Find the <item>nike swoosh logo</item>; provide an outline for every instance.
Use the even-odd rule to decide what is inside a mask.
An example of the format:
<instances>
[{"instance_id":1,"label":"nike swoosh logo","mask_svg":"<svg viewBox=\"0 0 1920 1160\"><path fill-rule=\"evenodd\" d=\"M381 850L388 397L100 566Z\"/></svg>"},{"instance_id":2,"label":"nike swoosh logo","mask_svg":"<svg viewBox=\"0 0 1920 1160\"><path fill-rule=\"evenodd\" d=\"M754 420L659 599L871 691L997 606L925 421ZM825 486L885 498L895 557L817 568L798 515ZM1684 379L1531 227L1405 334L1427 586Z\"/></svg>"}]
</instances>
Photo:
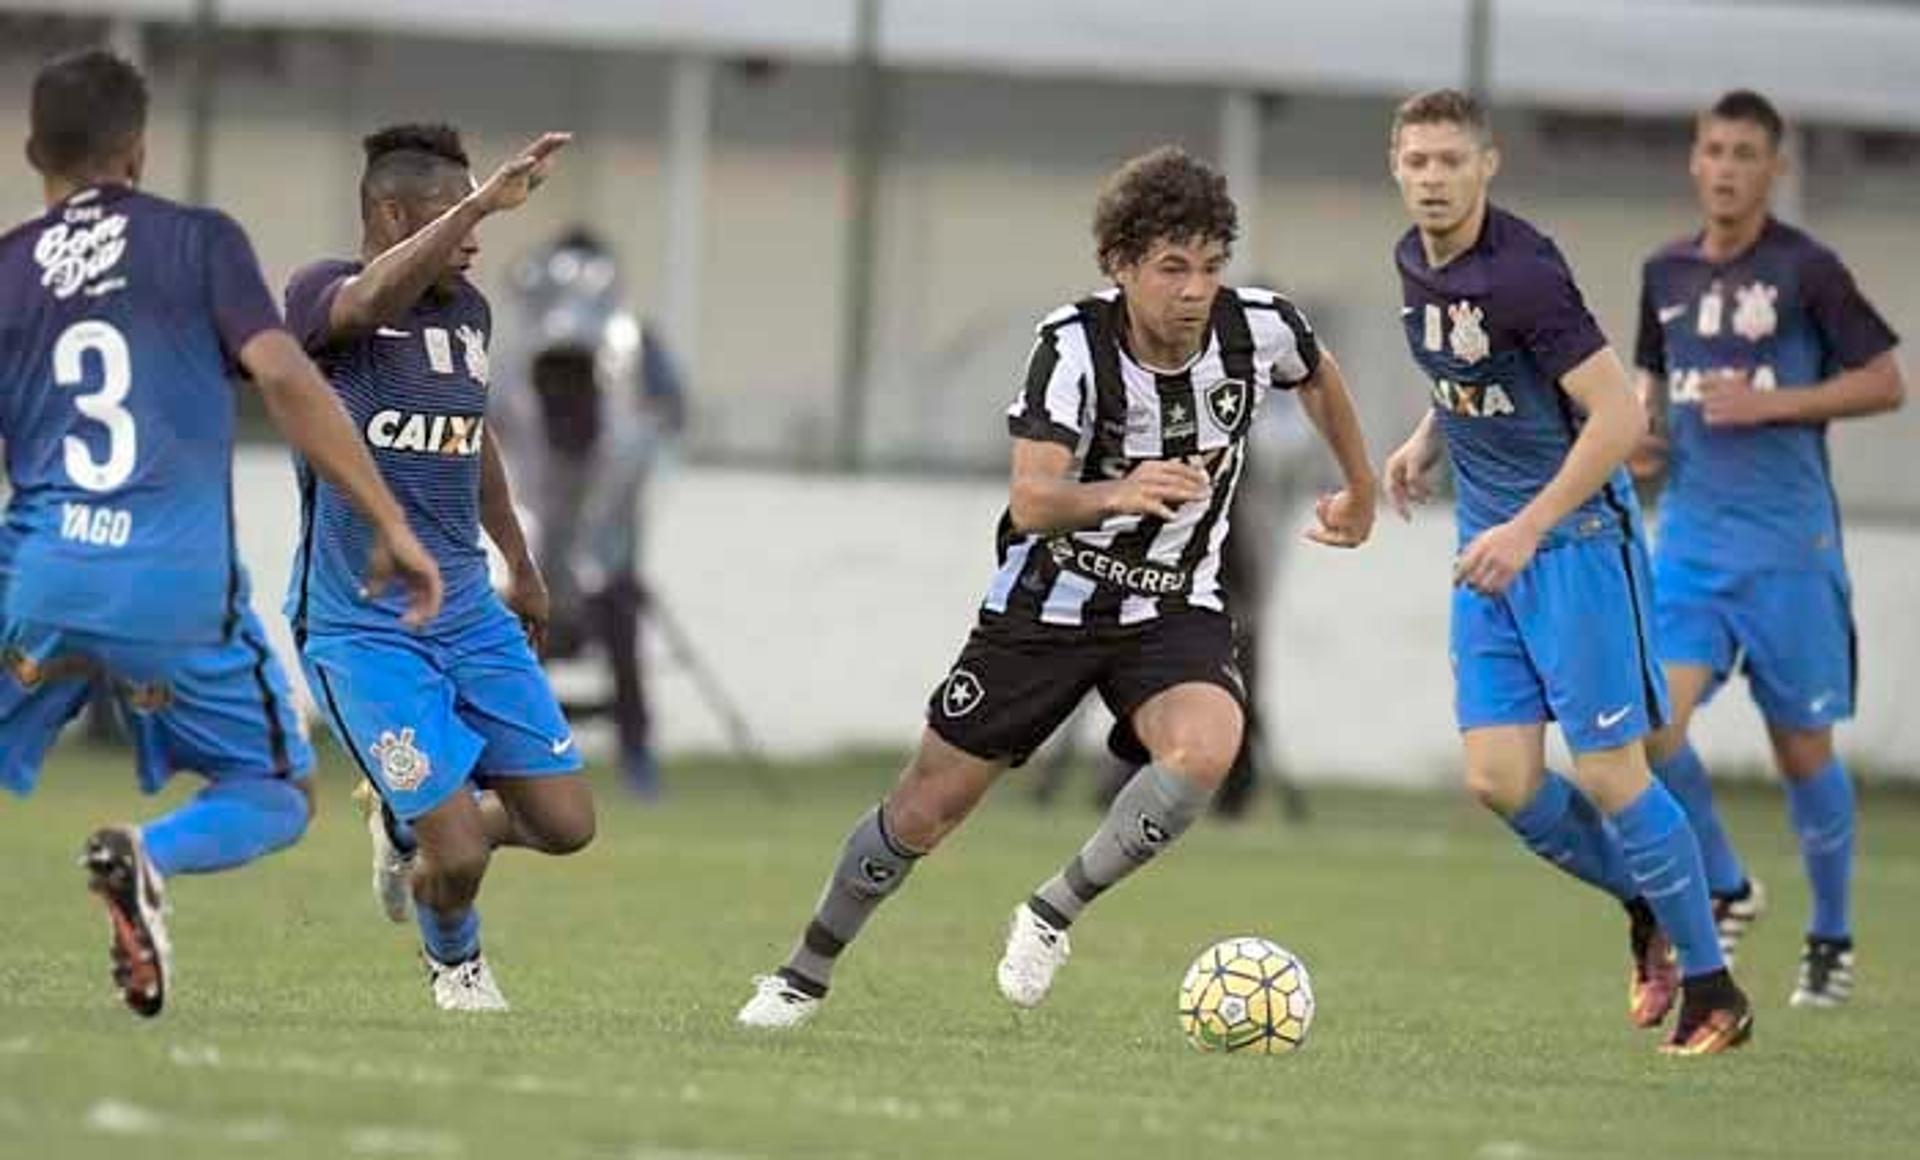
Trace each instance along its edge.
<instances>
[{"instance_id":1,"label":"nike swoosh logo","mask_svg":"<svg viewBox=\"0 0 1920 1160\"><path fill-rule=\"evenodd\" d=\"M1685 304L1657 308L1657 320L1664 325L1684 315L1688 308Z\"/></svg>"},{"instance_id":2,"label":"nike swoosh logo","mask_svg":"<svg viewBox=\"0 0 1920 1160\"><path fill-rule=\"evenodd\" d=\"M1630 704L1610 713L1601 713L1596 718L1597 726L1602 729L1609 729L1621 722L1630 714L1632 708Z\"/></svg>"},{"instance_id":3,"label":"nike swoosh logo","mask_svg":"<svg viewBox=\"0 0 1920 1160\"><path fill-rule=\"evenodd\" d=\"M1836 695L1830 692L1821 695L1810 702L1810 711L1816 714L1823 712L1835 699Z\"/></svg>"},{"instance_id":4,"label":"nike swoosh logo","mask_svg":"<svg viewBox=\"0 0 1920 1160\"><path fill-rule=\"evenodd\" d=\"M375 332L376 336L386 338L403 338L410 337L409 331L395 329L388 327L382 326L377 328Z\"/></svg>"},{"instance_id":5,"label":"nike swoosh logo","mask_svg":"<svg viewBox=\"0 0 1920 1160\"><path fill-rule=\"evenodd\" d=\"M1416 308L1409 306L1403 306L1400 311L1402 318L1416 313Z\"/></svg>"},{"instance_id":6,"label":"nike swoosh logo","mask_svg":"<svg viewBox=\"0 0 1920 1160\"><path fill-rule=\"evenodd\" d=\"M575 743L574 737L570 735L562 739L551 743L550 748L552 754L556 756L563 755L570 751Z\"/></svg>"}]
</instances>

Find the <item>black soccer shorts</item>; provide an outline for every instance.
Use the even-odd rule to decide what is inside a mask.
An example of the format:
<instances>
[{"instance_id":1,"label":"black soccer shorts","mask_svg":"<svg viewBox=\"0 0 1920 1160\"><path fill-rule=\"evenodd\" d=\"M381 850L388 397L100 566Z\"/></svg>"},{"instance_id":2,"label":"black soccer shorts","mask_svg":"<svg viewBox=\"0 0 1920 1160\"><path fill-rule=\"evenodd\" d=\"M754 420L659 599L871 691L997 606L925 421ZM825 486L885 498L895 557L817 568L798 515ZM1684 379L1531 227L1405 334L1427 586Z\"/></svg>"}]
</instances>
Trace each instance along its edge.
<instances>
[{"instance_id":1,"label":"black soccer shorts","mask_svg":"<svg viewBox=\"0 0 1920 1160\"><path fill-rule=\"evenodd\" d=\"M1187 682L1221 686L1245 709L1245 688L1235 657L1233 625L1228 615L1205 610L1186 610L1166 614L1137 626L1090 629L1035 624L984 613L950 672L930 695L927 724L945 741L974 756L1022 765L1092 690L1097 690L1118 721L1115 747L1136 760L1145 760L1127 725L1133 712L1159 692Z\"/></svg>"}]
</instances>

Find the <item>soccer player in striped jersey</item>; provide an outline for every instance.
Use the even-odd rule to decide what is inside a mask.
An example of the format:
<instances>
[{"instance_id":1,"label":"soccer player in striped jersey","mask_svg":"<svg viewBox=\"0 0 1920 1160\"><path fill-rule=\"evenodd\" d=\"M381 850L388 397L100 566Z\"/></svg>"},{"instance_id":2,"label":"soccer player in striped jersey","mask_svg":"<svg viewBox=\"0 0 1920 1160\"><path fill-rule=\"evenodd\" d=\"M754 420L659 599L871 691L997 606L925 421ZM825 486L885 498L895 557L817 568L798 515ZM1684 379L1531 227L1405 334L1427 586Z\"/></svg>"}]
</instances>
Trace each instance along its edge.
<instances>
[{"instance_id":1,"label":"soccer player in striped jersey","mask_svg":"<svg viewBox=\"0 0 1920 1160\"><path fill-rule=\"evenodd\" d=\"M1833 745L1833 726L1854 714L1854 639L1848 576L1825 442L1829 421L1892 411L1904 398L1893 333L1831 250L1770 215L1771 184L1783 170L1781 116L1765 97L1747 90L1724 95L1697 123L1690 168L1705 219L1703 230L1660 248L1644 265L1637 355L1642 393L1664 420L1664 438L1649 439L1647 468L1671 452L1655 556L1656 636L1673 702L1672 721L1649 740L1655 770L1685 805L1699 837L1724 949L1729 954L1765 904L1717 818L1705 767L1686 739L1688 721L1739 666L1767 726L1814 903L1791 1005L1830 1008L1848 999L1854 980L1849 904L1854 822L1853 788Z\"/></svg>"},{"instance_id":2,"label":"soccer player in striped jersey","mask_svg":"<svg viewBox=\"0 0 1920 1160\"><path fill-rule=\"evenodd\" d=\"M1612 894L1629 909L1633 952L1629 1015L1638 1026L1658 1026L1673 1005L1675 987L1668 943L1677 954L1681 1012L1663 1051L1710 1054L1737 1046L1750 1036L1752 1009L1721 958L1697 844L1681 806L1649 770L1644 737L1667 719L1666 695L1648 638L1652 614L1639 512L1623 465L1645 428L1645 414L1620 363L1590 315L1557 246L1527 222L1488 203L1487 188L1499 164L1487 119L1475 100L1451 89L1416 95L1398 108L1390 134L1390 163L1413 224L1395 249L1403 290L1402 321L1414 359L1431 381L1431 407L1410 439L1388 459L1384 472L1389 497L1404 516L1444 449L1457 479L1459 550L1454 563L1450 642L1468 785L1542 859ZM1545 768L1544 729L1555 720L1574 758L1573 782Z\"/></svg>"},{"instance_id":3,"label":"soccer player in striped jersey","mask_svg":"<svg viewBox=\"0 0 1920 1160\"><path fill-rule=\"evenodd\" d=\"M543 181L569 136L548 133L477 185L457 133L444 125L402 125L368 136L360 196L364 238L359 259L315 261L295 274L286 290L289 326L325 371L387 480L417 525L446 578L446 607L422 632L400 632L358 597L350 567L368 530L329 484L303 471L303 539L290 584L288 607L311 685L331 728L363 773L377 900L392 921L406 922L410 893L434 1001L444 1010L493 1011L507 1008L482 951L475 900L493 848L512 845L562 855L586 846L594 830L593 804L574 739L534 653L547 617L548 596L517 521L499 452L485 430L491 320L488 303L465 276L479 249L473 233L484 217L519 207ZM482 528L506 558L511 579L505 603L493 592L480 539Z\"/></svg>"},{"instance_id":4,"label":"soccer player in striped jersey","mask_svg":"<svg viewBox=\"0 0 1920 1160\"><path fill-rule=\"evenodd\" d=\"M437 610L440 577L319 374L285 331L243 230L222 212L178 205L138 190L145 159L146 82L131 64L96 50L49 63L34 79L28 156L43 178L47 211L0 236L0 425L12 490L0 536L0 785L22 796L33 790L47 749L88 698L92 680L106 679L129 714L142 789L154 793L179 769L201 773L209 784L182 806L141 826L106 826L87 840L83 862L109 915L113 974L125 1005L144 1016L159 1014L171 987L165 882L176 875L227 870L295 843L308 825L310 749L290 705L286 680L249 605L249 580L235 550L231 490L235 379L250 377L276 426L369 522L370 534L347 567L404 574L411 592L386 604L382 619L423 621Z\"/></svg>"},{"instance_id":5,"label":"soccer player in striped jersey","mask_svg":"<svg viewBox=\"0 0 1920 1160\"><path fill-rule=\"evenodd\" d=\"M1243 475L1245 434L1269 390L1293 390L1337 458L1348 486L1319 500L1310 539L1341 548L1365 542L1374 519L1375 479L1340 369L1291 302L1272 291L1221 285L1238 218L1222 177L1177 149L1164 148L1130 160L1111 178L1094 211L1095 254L1112 286L1043 319L1024 385L1007 412L1013 442L1010 501L998 531L999 566L959 660L932 693L919 749L887 798L855 824L814 914L784 966L761 980L737 1018L747 1026L785 1029L809 1020L827 993L836 961L874 910L969 813L1004 770L1025 760L1090 691L1097 690L1118 718L1115 746L1144 760L1082 850L1016 908L997 976L1002 995L1021 1008L1040 1004L1069 952L1068 929L1095 898L1168 847L1189 827L1228 772L1241 745L1244 698L1219 571L1230 503Z\"/></svg>"}]
</instances>

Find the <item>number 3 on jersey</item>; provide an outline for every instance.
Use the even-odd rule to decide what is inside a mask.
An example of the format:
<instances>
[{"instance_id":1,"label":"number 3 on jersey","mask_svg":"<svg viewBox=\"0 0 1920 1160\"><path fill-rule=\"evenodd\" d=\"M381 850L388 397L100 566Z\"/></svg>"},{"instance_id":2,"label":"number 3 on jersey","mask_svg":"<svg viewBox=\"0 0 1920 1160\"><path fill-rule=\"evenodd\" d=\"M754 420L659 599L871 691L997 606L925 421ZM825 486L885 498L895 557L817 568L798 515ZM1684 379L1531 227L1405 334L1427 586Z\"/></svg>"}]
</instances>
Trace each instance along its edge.
<instances>
[{"instance_id":1,"label":"number 3 on jersey","mask_svg":"<svg viewBox=\"0 0 1920 1160\"><path fill-rule=\"evenodd\" d=\"M57 339L53 354L55 383L61 387L82 389L89 385L85 371L88 352L96 356L100 373L99 389L75 396L75 405L82 415L102 425L108 434L106 461L97 461L85 440L70 434L63 441L64 465L71 480L82 489L102 494L122 487L134 470L137 448L137 433L134 416L122 406L132 385L130 352L124 336L108 322L89 320L70 325Z\"/></svg>"}]
</instances>

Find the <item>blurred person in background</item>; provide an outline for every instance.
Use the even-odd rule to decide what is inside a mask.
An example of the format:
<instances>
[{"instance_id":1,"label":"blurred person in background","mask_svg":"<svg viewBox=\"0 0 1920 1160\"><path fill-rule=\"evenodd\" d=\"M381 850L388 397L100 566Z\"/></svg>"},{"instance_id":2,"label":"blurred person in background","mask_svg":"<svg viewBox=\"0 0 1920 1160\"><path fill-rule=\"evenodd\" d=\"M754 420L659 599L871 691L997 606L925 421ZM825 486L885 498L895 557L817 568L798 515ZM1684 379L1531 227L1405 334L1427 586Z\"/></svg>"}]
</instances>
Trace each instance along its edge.
<instances>
[{"instance_id":1,"label":"blurred person in background","mask_svg":"<svg viewBox=\"0 0 1920 1160\"><path fill-rule=\"evenodd\" d=\"M1635 470L1667 475L1655 554L1656 640L1673 702L1670 722L1649 739L1654 769L1682 801L1699 838L1722 944L1728 956L1766 904L1762 887L1748 876L1716 813L1706 768L1686 737L1691 716L1739 668L1765 721L1814 902L1790 1005L1825 1009L1847 1001L1855 983L1850 903L1855 809L1850 778L1834 747L1833 726L1854 716L1856 667L1850 587L1826 440L1828 422L1894 411L1905 398L1894 334L1832 250L1771 215L1772 186L1785 170L1782 117L1764 96L1745 90L1727 93L1697 119L1689 168L1705 222L1699 231L1660 248L1644 265L1636 359L1640 389L1655 420Z\"/></svg>"},{"instance_id":2,"label":"blurred person in background","mask_svg":"<svg viewBox=\"0 0 1920 1160\"><path fill-rule=\"evenodd\" d=\"M658 797L661 785L646 694L640 637L648 596L640 571L642 506L647 482L669 442L685 428L685 388L680 369L658 335L628 308L615 256L593 232L576 226L518 264L512 277L521 318L488 410L527 511L530 539L552 596L546 656L563 659L594 647L610 669L623 775L631 790L646 799Z\"/></svg>"}]
</instances>

